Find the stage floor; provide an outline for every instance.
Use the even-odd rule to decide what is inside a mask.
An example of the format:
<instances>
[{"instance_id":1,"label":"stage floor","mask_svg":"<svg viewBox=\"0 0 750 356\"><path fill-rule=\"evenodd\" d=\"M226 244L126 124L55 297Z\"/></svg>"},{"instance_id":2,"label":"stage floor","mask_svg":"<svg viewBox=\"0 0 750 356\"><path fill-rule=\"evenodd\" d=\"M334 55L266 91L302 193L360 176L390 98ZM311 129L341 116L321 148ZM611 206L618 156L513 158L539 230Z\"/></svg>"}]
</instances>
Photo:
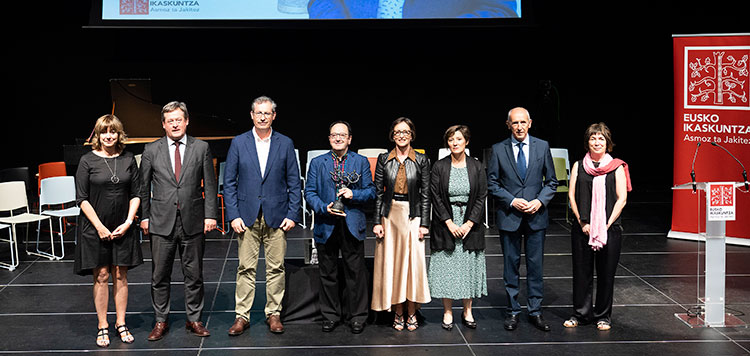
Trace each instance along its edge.
<instances>
[{"instance_id":1,"label":"stage floor","mask_svg":"<svg viewBox=\"0 0 750 356\"><path fill-rule=\"evenodd\" d=\"M545 287L544 314L553 331L546 333L537 330L523 317L517 330L509 332L502 327L505 293L502 284L502 255L496 228L489 231L486 250L489 296L474 301L477 330L468 329L458 323L450 333L440 327L442 307L438 299L421 308L425 320L416 332L394 331L387 322L368 325L362 334L353 335L345 325L330 333L323 333L318 322L285 323L286 333L279 335L270 333L262 319L265 288L263 261L259 267L259 283L249 329L242 336L230 337L226 332L234 319L235 272L237 264L236 240L214 232L207 239L204 269L206 286L204 320L212 335L206 338L193 337L183 330L185 317L182 278L178 263L174 269L169 333L161 341L151 342L146 340L154 321L149 287L151 266L149 240L144 240L142 246L146 263L130 271L127 323L135 338L134 344L122 344L114 331L114 304L110 302L110 347L102 350L95 345L96 319L92 298L92 278L73 275L73 233L66 234L66 258L58 262L24 255L20 267L14 271L0 270L0 353L59 354L78 354L88 352L117 352L154 355L230 355L251 353L255 355L341 354L352 355L405 354L412 356L437 353L455 355L540 354L551 355L750 355L750 328L689 328L673 315L694 308L704 285L703 278L695 277L703 271L703 243L666 239L670 218L670 204L663 202L639 202L631 200L625 210L623 250L617 275L611 331L599 332L592 324L568 330L561 325L571 312L572 285L569 228L561 205L554 209L545 247ZM750 306L750 247L727 246L726 309L747 322ZM304 241L311 236L310 231L297 227L289 235L288 261L302 261ZM366 255L372 259L374 236L366 240ZM7 243L0 246L0 259L8 260ZM454 302L454 320L460 320L460 302Z\"/></svg>"}]
</instances>

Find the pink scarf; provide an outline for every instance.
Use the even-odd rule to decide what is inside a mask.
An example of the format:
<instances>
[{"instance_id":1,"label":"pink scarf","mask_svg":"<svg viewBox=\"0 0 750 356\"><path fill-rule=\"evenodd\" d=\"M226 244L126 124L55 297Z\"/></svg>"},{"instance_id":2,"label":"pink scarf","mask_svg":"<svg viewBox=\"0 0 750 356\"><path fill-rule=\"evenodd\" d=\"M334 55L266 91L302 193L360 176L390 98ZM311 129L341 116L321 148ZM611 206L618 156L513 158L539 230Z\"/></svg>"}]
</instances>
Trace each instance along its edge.
<instances>
[{"instance_id":1,"label":"pink scarf","mask_svg":"<svg viewBox=\"0 0 750 356\"><path fill-rule=\"evenodd\" d=\"M595 167L589 153L587 153L583 160L583 167L587 174L594 176L592 186L592 197L590 219L589 244L595 252L599 250L607 243L606 191L606 174L616 170L619 166L624 166L628 191L632 190L629 173L628 166L623 160L612 158L609 154L605 154L599 163L599 167Z\"/></svg>"}]
</instances>

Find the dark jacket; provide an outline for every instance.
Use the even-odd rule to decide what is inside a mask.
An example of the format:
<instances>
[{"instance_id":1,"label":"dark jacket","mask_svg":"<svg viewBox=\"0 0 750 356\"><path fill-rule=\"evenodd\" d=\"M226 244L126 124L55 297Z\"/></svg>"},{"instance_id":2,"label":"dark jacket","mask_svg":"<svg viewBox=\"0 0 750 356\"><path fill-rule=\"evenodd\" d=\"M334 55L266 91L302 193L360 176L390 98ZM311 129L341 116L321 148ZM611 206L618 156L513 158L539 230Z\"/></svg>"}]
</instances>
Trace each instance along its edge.
<instances>
[{"instance_id":1,"label":"dark jacket","mask_svg":"<svg viewBox=\"0 0 750 356\"><path fill-rule=\"evenodd\" d=\"M426 227L430 227L430 200L429 196L430 162L427 156L415 151L415 160L408 158L405 161L405 167L407 179L409 208L409 218L421 217L420 225ZM390 153L383 153L379 155L375 171L375 179L374 179L377 197L375 210L377 222L383 217L387 217L390 211L395 181L399 166L397 158L388 159Z\"/></svg>"},{"instance_id":2,"label":"dark jacket","mask_svg":"<svg viewBox=\"0 0 750 356\"><path fill-rule=\"evenodd\" d=\"M446 250L451 252L456 248L453 236L445 223L446 220L453 220L453 216L448 195L449 182L451 167L451 159L450 155L434 163L431 174L430 192L432 204L432 219L430 243L432 251ZM485 227L484 223L485 209L485 203L487 196L487 181L485 171L481 163L475 158L466 156L466 164L470 187L469 199L465 208L464 222L470 220L474 222L472 229L463 239L463 250L485 250Z\"/></svg>"},{"instance_id":3,"label":"dark jacket","mask_svg":"<svg viewBox=\"0 0 750 356\"><path fill-rule=\"evenodd\" d=\"M169 235L175 223L179 203L181 221L186 235L196 235L203 232L204 226L204 219L218 219L217 188L216 178L209 145L204 141L188 136L184 154L179 182L175 177L170 158L174 153L170 151L167 136L145 145L140 166L141 187L140 198L141 219L149 219L149 229L151 233L164 236Z\"/></svg>"}]
</instances>

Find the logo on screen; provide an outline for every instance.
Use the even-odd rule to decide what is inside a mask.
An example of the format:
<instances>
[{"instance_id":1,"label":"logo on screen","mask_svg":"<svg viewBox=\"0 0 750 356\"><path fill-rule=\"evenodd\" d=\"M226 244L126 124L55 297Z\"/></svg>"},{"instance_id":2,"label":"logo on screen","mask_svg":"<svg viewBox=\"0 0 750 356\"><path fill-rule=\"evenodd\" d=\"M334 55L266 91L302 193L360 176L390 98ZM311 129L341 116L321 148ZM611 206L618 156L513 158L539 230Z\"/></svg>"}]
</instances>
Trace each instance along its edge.
<instances>
[{"instance_id":1,"label":"logo on screen","mask_svg":"<svg viewBox=\"0 0 750 356\"><path fill-rule=\"evenodd\" d=\"M121 15L149 15L149 4L148 0L120 0L120 7L119 5Z\"/></svg>"},{"instance_id":2,"label":"logo on screen","mask_svg":"<svg viewBox=\"0 0 750 356\"><path fill-rule=\"evenodd\" d=\"M685 47L685 103L684 108L692 108L750 110L750 77L748 73L750 69L749 63L750 47L740 46L732 47Z\"/></svg>"},{"instance_id":3,"label":"logo on screen","mask_svg":"<svg viewBox=\"0 0 750 356\"><path fill-rule=\"evenodd\" d=\"M711 185L710 196L710 200L711 206L717 207L721 206L730 207L734 205L734 188L733 184L724 184L718 185Z\"/></svg>"}]
</instances>

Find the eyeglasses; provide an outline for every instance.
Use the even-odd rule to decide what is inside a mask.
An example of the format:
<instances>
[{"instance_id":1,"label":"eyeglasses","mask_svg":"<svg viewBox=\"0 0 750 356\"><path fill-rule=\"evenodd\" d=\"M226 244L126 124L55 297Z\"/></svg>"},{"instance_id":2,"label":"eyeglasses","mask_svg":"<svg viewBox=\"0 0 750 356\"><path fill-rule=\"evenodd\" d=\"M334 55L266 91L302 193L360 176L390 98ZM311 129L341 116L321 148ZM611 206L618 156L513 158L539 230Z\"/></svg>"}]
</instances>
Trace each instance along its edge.
<instances>
[{"instance_id":1,"label":"eyeglasses","mask_svg":"<svg viewBox=\"0 0 750 356\"><path fill-rule=\"evenodd\" d=\"M266 118L270 118L274 113L275 112L252 112L253 116L260 118L262 116Z\"/></svg>"},{"instance_id":2,"label":"eyeglasses","mask_svg":"<svg viewBox=\"0 0 750 356\"><path fill-rule=\"evenodd\" d=\"M350 135L346 133L331 133L329 136L330 139L334 139L341 138L345 139L346 138Z\"/></svg>"},{"instance_id":3,"label":"eyeglasses","mask_svg":"<svg viewBox=\"0 0 750 356\"><path fill-rule=\"evenodd\" d=\"M409 130L404 130L402 131L395 131L393 132L393 136L402 136L406 137L411 135L412 132Z\"/></svg>"}]
</instances>

